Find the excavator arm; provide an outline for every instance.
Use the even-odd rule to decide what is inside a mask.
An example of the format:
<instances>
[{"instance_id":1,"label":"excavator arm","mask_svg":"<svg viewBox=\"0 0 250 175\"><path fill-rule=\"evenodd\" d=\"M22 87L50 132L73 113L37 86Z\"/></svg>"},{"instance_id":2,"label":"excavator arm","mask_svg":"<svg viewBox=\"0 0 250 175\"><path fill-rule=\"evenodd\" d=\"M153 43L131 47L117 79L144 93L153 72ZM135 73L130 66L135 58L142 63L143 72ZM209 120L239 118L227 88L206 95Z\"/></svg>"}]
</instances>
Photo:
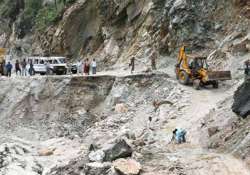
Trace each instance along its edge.
<instances>
[{"instance_id":1,"label":"excavator arm","mask_svg":"<svg viewBox=\"0 0 250 175\"><path fill-rule=\"evenodd\" d=\"M179 52L177 67L181 69L183 69L187 71L188 73L190 70L188 62L188 58L185 52L185 46L182 46Z\"/></svg>"}]
</instances>

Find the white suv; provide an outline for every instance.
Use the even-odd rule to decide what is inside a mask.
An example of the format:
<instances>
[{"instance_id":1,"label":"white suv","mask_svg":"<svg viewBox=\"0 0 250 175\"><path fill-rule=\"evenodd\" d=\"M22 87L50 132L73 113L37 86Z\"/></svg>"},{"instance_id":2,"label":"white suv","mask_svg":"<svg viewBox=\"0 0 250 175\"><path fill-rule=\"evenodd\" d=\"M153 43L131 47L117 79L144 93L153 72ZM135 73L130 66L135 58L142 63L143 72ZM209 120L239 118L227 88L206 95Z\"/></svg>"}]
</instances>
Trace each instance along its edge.
<instances>
[{"instance_id":1,"label":"white suv","mask_svg":"<svg viewBox=\"0 0 250 175\"><path fill-rule=\"evenodd\" d=\"M33 65L35 74L40 73L38 74L44 75L49 73L59 75L63 75L67 74L68 67L66 63L66 58L64 57L28 57L27 69L29 70L30 64L29 66L29 61L32 60Z\"/></svg>"},{"instance_id":2,"label":"white suv","mask_svg":"<svg viewBox=\"0 0 250 175\"><path fill-rule=\"evenodd\" d=\"M66 58L64 57L50 57L48 58L49 66L50 68L53 73L57 75L66 75L67 73L68 67L66 63Z\"/></svg>"}]
</instances>

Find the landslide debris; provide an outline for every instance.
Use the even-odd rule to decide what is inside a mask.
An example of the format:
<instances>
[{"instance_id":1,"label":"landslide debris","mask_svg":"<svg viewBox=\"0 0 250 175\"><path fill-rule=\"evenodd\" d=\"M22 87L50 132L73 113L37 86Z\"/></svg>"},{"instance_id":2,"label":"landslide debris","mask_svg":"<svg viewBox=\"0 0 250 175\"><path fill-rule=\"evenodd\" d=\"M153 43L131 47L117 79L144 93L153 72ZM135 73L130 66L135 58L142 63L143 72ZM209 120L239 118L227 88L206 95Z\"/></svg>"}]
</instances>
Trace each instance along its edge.
<instances>
[{"instance_id":1,"label":"landslide debris","mask_svg":"<svg viewBox=\"0 0 250 175\"><path fill-rule=\"evenodd\" d=\"M120 158L134 158L135 154L140 156L140 150L146 145L155 143L157 138L154 138L148 123L150 116L155 126L159 126L170 118L175 117L182 112L187 101L188 93L183 96L184 90L180 87L164 73L149 73L145 74L126 75L118 77L102 75L95 77L41 77L13 79L1 79L0 83L2 88L0 105L1 129L1 145L10 142L27 145L32 148L30 152L31 157L42 167L42 173L48 175L53 174L62 175L79 174L84 171L91 173L112 171L110 162ZM153 105L153 101L172 101L171 105L167 103L161 104L157 110ZM127 110L116 110L117 104L124 104ZM10 172L19 166L15 164L4 171ZM90 149L90 145L95 145ZM169 116L165 114L169 112Z\"/></svg>"}]
</instances>

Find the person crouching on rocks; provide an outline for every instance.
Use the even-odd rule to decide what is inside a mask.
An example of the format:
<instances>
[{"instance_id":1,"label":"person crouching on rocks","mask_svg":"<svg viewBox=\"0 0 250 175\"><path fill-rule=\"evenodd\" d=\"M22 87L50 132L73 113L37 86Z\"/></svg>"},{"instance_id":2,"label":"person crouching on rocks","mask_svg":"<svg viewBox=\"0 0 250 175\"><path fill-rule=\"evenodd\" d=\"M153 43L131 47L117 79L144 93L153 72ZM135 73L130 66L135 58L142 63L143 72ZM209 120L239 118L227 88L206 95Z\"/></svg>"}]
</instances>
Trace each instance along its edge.
<instances>
[{"instance_id":1,"label":"person crouching on rocks","mask_svg":"<svg viewBox=\"0 0 250 175\"><path fill-rule=\"evenodd\" d=\"M173 130L173 135L171 141L174 141L179 144L187 142L186 141L186 130L185 130L181 128L177 128Z\"/></svg>"}]
</instances>

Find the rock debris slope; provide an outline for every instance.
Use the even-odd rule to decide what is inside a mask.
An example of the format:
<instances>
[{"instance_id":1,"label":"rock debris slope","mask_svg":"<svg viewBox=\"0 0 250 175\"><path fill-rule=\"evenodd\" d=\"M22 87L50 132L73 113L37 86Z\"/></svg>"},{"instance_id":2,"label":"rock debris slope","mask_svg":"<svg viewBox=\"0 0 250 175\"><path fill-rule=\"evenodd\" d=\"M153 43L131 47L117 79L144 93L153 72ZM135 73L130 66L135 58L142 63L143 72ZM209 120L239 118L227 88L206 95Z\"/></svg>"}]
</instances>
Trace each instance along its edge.
<instances>
[{"instance_id":1,"label":"rock debris slope","mask_svg":"<svg viewBox=\"0 0 250 175\"><path fill-rule=\"evenodd\" d=\"M249 58L250 41L249 20L249 1L243 0L82 0L51 1L11 0L1 0L0 5L0 47L7 47L12 59L20 59L28 55L64 55L72 62L81 57L97 58L99 70L109 70L96 76L85 77L81 76L55 76L0 79L0 174L7 175L109 175L130 174L157 175L170 174L177 175L202 174L221 175L250 174L249 169L250 163L248 101L248 80L240 87L244 80L242 66L245 60ZM193 52L206 55L211 66L215 69L231 69L234 80L221 83L220 88L216 90L209 88L196 91L191 88L179 85L175 78L173 70L176 60L177 50L185 42ZM170 143L174 127L184 127L187 131L187 143L180 145ZM161 71L150 74L150 56L155 50L158 55L157 66ZM128 64L131 56L136 56L136 73L132 75L128 74ZM235 112L245 118L238 117L231 109L232 105Z\"/></svg>"},{"instance_id":2,"label":"rock debris slope","mask_svg":"<svg viewBox=\"0 0 250 175\"><path fill-rule=\"evenodd\" d=\"M199 129L203 124L208 125L205 120L207 115L216 116L209 112L218 106L215 104L226 99L231 93L219 95L230 87L225 84L218 90L203 90L198 92L189 87L181 86L165 73L150 74L141 74L118 76L100 75L96 77L39 77L19 79L1 79L1 87L5 87L1 93L1 145L2 149L1 158L2 166L1 171L5 174L24 173L49 175L84 174L88 175L107 174L114 175L120 171L145 174L164 174L168 173L177 174L210 174L216 173L221 174L246 174L250 172L242 161L232 157L227 153L241 153L243 159L247 162L248 154L245 149L248 142L242 137L235 137L228 139L227 146L221 149L223 154L210 152L197 141L201 138L214 144L213 138L205 138L201 131L205 128ZM188 143L181 145L169 144L174 127L185 127L188 131ZM232 151L229 143L236 139L242 143ZM126 162L127 166L120 166L120 162ZM208 146L211 149L220 148ZM148 122L151 117L153 122ZM219 136L224 134L218 132Z\"/></svg>"}]
</instances>

